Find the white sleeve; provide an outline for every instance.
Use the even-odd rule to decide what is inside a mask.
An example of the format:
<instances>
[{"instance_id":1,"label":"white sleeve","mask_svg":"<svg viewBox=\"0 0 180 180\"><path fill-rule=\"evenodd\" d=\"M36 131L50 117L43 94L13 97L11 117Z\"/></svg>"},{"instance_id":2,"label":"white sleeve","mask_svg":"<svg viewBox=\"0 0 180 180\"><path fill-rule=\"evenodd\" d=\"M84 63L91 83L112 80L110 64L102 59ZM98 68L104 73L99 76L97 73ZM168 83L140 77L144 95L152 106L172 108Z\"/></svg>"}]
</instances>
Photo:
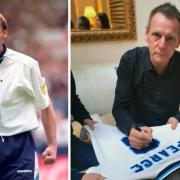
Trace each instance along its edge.
<instances>
[{"instance_id":1,"label":"white sleeve","mask_svg":"<svg viewBox=\"0 0 180 180\"><path fill-rule=\"evenodd\" d=\"M31 95L32 95L34 99L33 101L35 108L39 110L44 109L49 106L49 97L47 88L45 80L45 78L41 76L41 74L38 63L37 61L33 61L33 63L30 69L29 76L29 86L31 90Z\"/></svg>"}]
</instances>

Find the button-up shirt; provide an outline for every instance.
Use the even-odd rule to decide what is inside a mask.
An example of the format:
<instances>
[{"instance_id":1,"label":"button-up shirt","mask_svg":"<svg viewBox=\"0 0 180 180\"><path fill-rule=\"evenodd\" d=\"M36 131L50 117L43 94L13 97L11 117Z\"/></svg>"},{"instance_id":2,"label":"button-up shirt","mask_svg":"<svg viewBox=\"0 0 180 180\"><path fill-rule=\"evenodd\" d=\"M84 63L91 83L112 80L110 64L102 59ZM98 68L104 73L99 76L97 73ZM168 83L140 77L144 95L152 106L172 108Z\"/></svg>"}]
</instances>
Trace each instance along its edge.
<instances>
[{"instance_id":1,"label":"button-up shirt","mask_svg":"<svg viewBox=\"0 0 180 180\"><path fill-rule=\"evenodd\" d=\"M166 69L163 73L159 75L156 71L151 62L148 47L140 47L127 51L122 57L119 66L117 70L117 74L118 78L116 87L114 103L113 108L113 115L116 121L117 126L120 130L126 134L129 134L131 128L133 123L137 124L140 126L157 126L162 125L167 123L169 117L174 117L180 120L179 104L180 102L180 52L175 51L169 62L169 63Z\"/></svg>"}]
</instances>

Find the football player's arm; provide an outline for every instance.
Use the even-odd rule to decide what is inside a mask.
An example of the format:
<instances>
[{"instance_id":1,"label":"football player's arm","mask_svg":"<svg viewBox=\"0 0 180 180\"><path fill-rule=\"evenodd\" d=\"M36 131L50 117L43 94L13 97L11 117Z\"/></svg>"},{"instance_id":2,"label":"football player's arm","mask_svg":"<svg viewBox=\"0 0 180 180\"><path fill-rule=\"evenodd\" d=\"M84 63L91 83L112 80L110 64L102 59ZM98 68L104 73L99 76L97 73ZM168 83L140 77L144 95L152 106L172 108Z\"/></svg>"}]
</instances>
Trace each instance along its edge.
<instances>
[{"instance_id":1,"label":"football player's arm","mask_svg":"<svg viewBox=\"0 0 180 180\"><path fill-rule=\"evenodd\" d=\"M50 103L49 106L41 111L42 113L42 123L44 127L45 132L47 140L48 146L43 153L44 161L45 164L50 164L55 162L57 153L57 141L56 134L57 124L55 112L52 104L50 99Z\"/></svg>"},{"instance_id":2,"label":"football player's arm","mask_svg":"<svg viewBox=\"0 0 180 180\"><path fill-rule=\"evenodd\" d=\"M86 173L88 174L84 174L81 180L103 180L106 178L100 175L101 174L91 173Z\"/></svg>"}]
</instances>

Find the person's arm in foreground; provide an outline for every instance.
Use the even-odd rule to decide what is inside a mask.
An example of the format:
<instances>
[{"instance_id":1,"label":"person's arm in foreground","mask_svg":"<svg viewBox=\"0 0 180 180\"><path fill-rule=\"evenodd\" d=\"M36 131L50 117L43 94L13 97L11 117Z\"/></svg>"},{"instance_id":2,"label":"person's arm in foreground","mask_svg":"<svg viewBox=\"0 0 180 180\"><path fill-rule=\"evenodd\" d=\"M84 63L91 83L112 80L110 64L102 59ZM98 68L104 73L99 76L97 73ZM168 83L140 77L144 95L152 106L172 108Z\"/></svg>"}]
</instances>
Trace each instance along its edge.
<instances>
[{"instance_id":1,"label":"person's arm in foreground","mask_svg":"<svg viewBox=\"0 0 180 180\"><path fill-rule=\"evenodd\" d=\"M45 109L42 110L42 123L44 127L45 132L47 140L48 146L43 153L44 161L45 164L50 164L55 162L57 153L57 146L56 129L57 129L56 124L57 123L56 118L55 112L52 104L50 99L50 103L49 106Z\"/></svg>"},{"instance_id":2,"label":"person's arm in foreground","mask_svg":"<svg viewBox=\"0 0 180 180\"><path fill-rule=\"evenodd\" d=\"M103 180L106 178L100 175L101 174L92 173L88 173L83 175L82 180Z\"/></svg>"},{"instance_id":3,"label":"person's arm in foreground","mask_svg":"<svg viewBox=\"0 0 180 180\"><path fill-rule=\"evenodd\" d=\"M84 124L89 126L93 131L94 129L94 123L95 123L91 118L89 113L86 109L85 107L82 103L79 97L76 92L76 86L74 77L72 71L71 74L71 113L76 120L83 125L84 125Z\"/></svg>"},{"instance_id":4,"label":"person's arm in foreground","mask_svg":"<svg viewBox=\"0 0 180 180\"><path fill-rule=\"evenodd\" d=\"M72 168L71 169L71 179L74 180L81 180L79 179L84 180L102 180L106 179L102 176L98 174L94 173L86 173L88 174L84 173L81 173L76 170L78 169Z\"/></svg>"}]
</instances>

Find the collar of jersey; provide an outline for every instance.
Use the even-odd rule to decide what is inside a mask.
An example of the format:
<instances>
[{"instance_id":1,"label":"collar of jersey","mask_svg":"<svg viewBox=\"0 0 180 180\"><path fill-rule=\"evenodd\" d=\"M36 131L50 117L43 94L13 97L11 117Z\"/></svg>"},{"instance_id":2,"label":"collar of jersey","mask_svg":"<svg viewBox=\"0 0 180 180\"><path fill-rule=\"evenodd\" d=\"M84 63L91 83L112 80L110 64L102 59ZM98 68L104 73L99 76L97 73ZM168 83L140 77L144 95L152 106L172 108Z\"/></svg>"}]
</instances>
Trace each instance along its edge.
<instances>
[{"instance_id":1,"label":"collar of jersey","mask_svg":"<svg viewBox=\"0 0 180 180\"><path fill-rule=\"evenodd\" d=\"M5 44L3 44L3 50L0 54L0 62L1 64L3 60L6 53L7 48Z\"/></svg>"}]
</instances>

